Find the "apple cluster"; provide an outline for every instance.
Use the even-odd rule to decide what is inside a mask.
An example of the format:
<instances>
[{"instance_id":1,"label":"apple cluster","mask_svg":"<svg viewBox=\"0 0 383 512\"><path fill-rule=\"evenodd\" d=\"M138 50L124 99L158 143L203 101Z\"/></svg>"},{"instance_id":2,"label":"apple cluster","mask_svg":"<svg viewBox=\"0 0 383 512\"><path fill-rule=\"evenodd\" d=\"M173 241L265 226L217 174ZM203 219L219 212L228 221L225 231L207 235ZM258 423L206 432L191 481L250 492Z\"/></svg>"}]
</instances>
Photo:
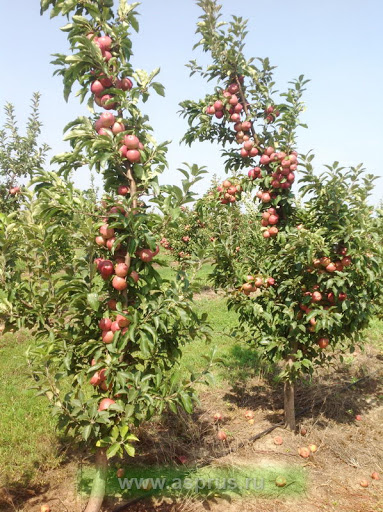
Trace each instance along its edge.
<instances>
[{"instance_id":1,"label":"apple cluster","mask_svg":"<svg viewBox=\"0 0 383 512\"><path fill-rule=\"evenodd\" d=\"M242 117L246 117L245 109L238 96L240 91L238 83L232 82L226 89L222 91L220 97L212 104L206 107L206 113L219 119L225 118L229 122L234 123L234 130L236 133L236 139L239 144L250 140L250 131L252 126L252 122L248 120L242 120ZM243 83L243 76L238 76L239 83Z\"/></svg>"},{"instance_id":2,"label":"apple cluster","mask_svg":"<svg viewBox=\"0 0 383 512\"><path fill-rule=\"evenodd\" d=\"M261 288L267 288L271 286L275 285L275 279L271 277L266 278L257 276L248 275L246 277L246 281L241 288L243 292L247 296Z\"/></svg>"},{"instance_id":3,"label":"apple cluster","mask_svg":"<svg viewBox=\"0 0 383 512\"><path fill-rule=\"evenodd\" d=\"M319 306L327 310L341 302L347 300L347 294L343 291L337 293L337 295L332 291L322 291L319 284L314 284L311 290L304 291L302 301L299 305L301 312L297 315L302 318L303 314L308 315L314 310L315 312L315 306ZM313 261L313 268L308 269L310 273L316 272L318 274L323 274L336 272L344 272L345 268L349 267L352 263L351 259L347 254L347 248L343 246L337 252L344 257L340 260L331 261L330 257L324 256ZM315 317L309 319L309 325L308 330L315 334L317 323ZM317 343L321 349L326 348L329 343L329 338L320 338Z\"/></svg>"},{"instance_id":4,"label":"apple cluster","mask_svg":"<svg viewBox=\"0 0 383 512\"><path fill-rule=\"evenodd\" d=\"M219 199L222 204L226 204L233 203L240 199L242 190L240 183L236 183L232 180L225 180L221 185L217 187L217 191L219 194Z\"/></svg>"},{"instance_id":5,"label":"apple cluster","mask_svg":"<svg viewBox=\"0 0 383 512\"><path fill-rule=\"evenodd\" d=\"M128 91L133 87L133 83L129 78L125 77L119 79L115 79L110 76L106 76L102 73L100 73L91 85L91 91L94 95L95 104L107 110L115 109L117 106L117 102L112 100L116 98L110 93L109 89L116 88L124 91ZM100 50L105 61L109 62L113 56L113 48L114 44L112 39L106 35L98 37L93 33L89 33L87 36ZM91 74L96 75L95 70Z\"/></svg>"}]
</instances>

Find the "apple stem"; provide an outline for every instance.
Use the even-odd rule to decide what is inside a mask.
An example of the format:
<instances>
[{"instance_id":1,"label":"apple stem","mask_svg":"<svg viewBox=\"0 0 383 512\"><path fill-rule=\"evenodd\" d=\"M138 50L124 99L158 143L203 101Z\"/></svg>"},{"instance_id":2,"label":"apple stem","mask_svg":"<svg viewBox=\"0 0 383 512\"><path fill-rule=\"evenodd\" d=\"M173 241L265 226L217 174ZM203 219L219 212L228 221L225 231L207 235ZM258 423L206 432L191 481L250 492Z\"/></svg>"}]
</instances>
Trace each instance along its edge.
<instances>
[{"instance_id":1,"label":"apple stem","mask_svg":"<svg viewBox=\"0 0 383 512\"><path fill-rule=\"evenodd\" d=\"M96 474L93 481L92 488L87 506L84 512L99 512L101 508L105 495L108 463L105 448L99 448L96 453L96 460L95 464L96 468Z\"/></svg>"}]
</instances>

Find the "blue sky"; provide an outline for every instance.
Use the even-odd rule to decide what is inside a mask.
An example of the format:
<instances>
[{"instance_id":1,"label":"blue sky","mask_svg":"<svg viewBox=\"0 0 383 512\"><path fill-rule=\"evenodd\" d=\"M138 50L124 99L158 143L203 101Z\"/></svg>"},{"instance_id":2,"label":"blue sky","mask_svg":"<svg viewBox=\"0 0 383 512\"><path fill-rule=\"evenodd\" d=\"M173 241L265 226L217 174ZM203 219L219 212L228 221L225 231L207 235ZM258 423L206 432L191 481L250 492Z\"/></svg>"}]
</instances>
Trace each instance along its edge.
<instances>
[{"instance_id":1,"label":"blue sky","mask_svg":"<svg viewBox=\"0 0 383 512\"><path fill-rule=\"evenodd\" d=\"M383 33L381 26L383 7L381 0L322 0L318 2L276 0L243 2L222 0L224 15L235 14L249 19L249 32L246 50L247 56L269 57L273 65L277 65L276 78L279 89L283 89L289 80L303 73L311 81L305 94L306 111L302 117L310 129L300 131L298 151L314 150L316 167L338 160L345 165L354 165L363 162L368 171L383 177L383 168L380 158L380 148L383 143L383 108L382 95L383 73ZM151 70L160 65L161 69L160 81L166 86L166 98L154 97L145 105L158 141L172 139L169 154L169 170L162 180L175 183L178 177L175 170L185 161L207 166L211 175L225 176L218 148L208 143L197 144L191 149L179 143L186 127L185 121L177 116L179 102L187 98L196 99L205 94L206 86L199 77L189 78L188 70L184 65L190 59L200 57L197 52L192 53L192 46L196 41L195 24L200 13L193 0L143 0L139 8L141 29L139 34L134 36L133 67ZM63 99L61 79L52 76L51 53L67 51L66 35L58 29L65 23L63 19L50 20L49 15L39 16L39 0L15 0L1 3L0 14L2 21L2 77L0 81L0 104L10 101L15 104L21 127L28 114L28 107L33 90L42 92L41 117L44 124L43 138L52 148L52 155L66 149L66 144L62 142L62 129L67 122L86 112L86 107L80 107L76 98L72 97L67 105ZM84 189L89 183L89 176L84 170L75 175L75 182ZM383 200L383 178L377 182L373 202ZM208 185L208 180L198 188L201 193Z\"/></svg>"}]
</instances>

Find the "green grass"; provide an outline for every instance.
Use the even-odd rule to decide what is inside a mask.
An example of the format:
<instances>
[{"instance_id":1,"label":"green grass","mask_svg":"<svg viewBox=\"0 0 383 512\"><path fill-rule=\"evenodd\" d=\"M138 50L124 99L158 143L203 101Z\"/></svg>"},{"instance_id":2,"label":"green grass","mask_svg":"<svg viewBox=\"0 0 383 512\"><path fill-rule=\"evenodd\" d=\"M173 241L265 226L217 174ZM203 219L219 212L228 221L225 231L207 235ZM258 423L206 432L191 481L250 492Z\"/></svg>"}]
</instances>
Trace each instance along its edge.
<instances>
[{"instance_id":1,"label":"green grass","mask_svg":"<svg viewBox=\"0 0 383 512\"><path fill-rule=\"evenodd\" d=\"M45 469L58 465L57 450L58 443L55 431L55 424L48 407L48 400L44 397L36 397L36 391L30 389L31 383L29 379L26 364L25 352L31 340L27 332L20 331L16 334L8 333L0 338L0 459L2 463L0 471L0 486L17 482L21 484L32 480L37 474L37 470Z\"/></svg>"}]
</instances>

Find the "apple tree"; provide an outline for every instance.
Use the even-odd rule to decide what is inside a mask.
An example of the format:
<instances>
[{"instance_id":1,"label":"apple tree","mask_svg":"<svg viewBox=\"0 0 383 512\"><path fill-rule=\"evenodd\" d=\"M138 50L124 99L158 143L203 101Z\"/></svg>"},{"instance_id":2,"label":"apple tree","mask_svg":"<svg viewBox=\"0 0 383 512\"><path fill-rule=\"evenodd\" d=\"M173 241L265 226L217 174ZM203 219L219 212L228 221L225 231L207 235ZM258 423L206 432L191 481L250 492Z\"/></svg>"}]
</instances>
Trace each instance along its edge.
<instances>
[{"instance_id":1,"label":"apple tree","mask_svg":"<svg viewBox=\"0 0 383 512\"><path fill-rule=\"evenodd\" d=\"M21 135L18 125L14 106L10 103L6 103L4 107L5 117L4 123L0 130L0 211L6 213L14 211L18 209L20 195L22 191L20 180L24 178L31 178L36 171L42 170L49 147L45 142L40 145L38 139L41 133L42 124L39 118L39 111L40 93L34 93L32 98L31 107L31 112L28 118L25 128L25 135Z\"/></svg>"},{"instance_id":2,"label":"apple tree","mask_svg":"<svg viewBox=\"0 0 383 512\"><path fill-rule=\"evenodd\" d=\"M154 139L148 116L140 110L153 91L163 96L165 88L155 80L159 70L148 73L142 69L134 71L130 62L132 54L131 32L138 30L136 4L130 5L124 0L117 7L112 0L86 0L82 2L63 0L41 0L41 12L51 9L51 16L64 15L69 20L62 30L68 34L70 55L55 54L56 73L63 77L65 99L76 85L81 101L86 99L91 115L78 117L65 128L65 139L70 142L70 151L56 156L54 161L63 177L85 166L102 174L106 192L92 215L82 214L90 219L92 230L84 231L83 246L79 245L76 264L64 274L56 292L67 304L67 311L42 333L40 344L30 350L29 357L40 392L50 398L61 427L73 435L73 439L96 451L96 474L86 512L100 510L104 495L108 458L125 454L135 456L135 428L167 407L176 413L179 406L190 413L196 396L192 383L208 378L207 370L184 380L177 372L182 345L205 333L204 318L193 312L188 281L182 273L173 281L163 280L154 263L159 247L157 243L164 222L170 223L181 206L193 200L192 185L201 177L199 168L185 169L182 187L159 185L158 177L166 167L167 143L158 144ZM60 199L60 195L43 177L34 181L41 194L46 188L54 200L43 209L57 229L70 208L81 211L81 204Z\"/></svg>"},{"instance_id":3,"label":"apple tree","mask_svg":"<svg viewBox=\"0 0 383 512\"><path fill-rule=\"evenodd\" d=\"M295 429L295 411L294 400L295 384L303 374L312 375L315 367L327 363L337 354L353 349L361 341L361 331L367 324L374 310L373 303L379 293L380 257L376 244L368 199L375 178L365 173L361 166L345 169L336 162L319 174L313 173L313 154L301 155L297 153L297 128L304 127L299 118L303 108L302 96L307 82L302 75L290 82L285 92L276 92L272 65L267 58L247 59L244 53L247 21L234 15L228 23L221 20L221 7L216 0L197 1L203 12L197 24L197 32L200 38L195 47L210 55L211 61L205 69L194 60L187 64L191 71L214 85L211 92L199 101L187 100L181 103L183 116L189 121L183 140L190 145L196 140L222 143L225 171L230 175L215 191L215 203L228 213L246 193L252 194L257 207L253 215L253 242L248 237L245 252L241 246L234 257L233 242L228 243L228 236L216 240L215 274L217 286L226 283L230 307L238 310L242 335L267 358L280 367L284 386L285 421L289 429ZM299 169L301 189L296 193L291 190Z\"/></svg>"}]
</instances>

